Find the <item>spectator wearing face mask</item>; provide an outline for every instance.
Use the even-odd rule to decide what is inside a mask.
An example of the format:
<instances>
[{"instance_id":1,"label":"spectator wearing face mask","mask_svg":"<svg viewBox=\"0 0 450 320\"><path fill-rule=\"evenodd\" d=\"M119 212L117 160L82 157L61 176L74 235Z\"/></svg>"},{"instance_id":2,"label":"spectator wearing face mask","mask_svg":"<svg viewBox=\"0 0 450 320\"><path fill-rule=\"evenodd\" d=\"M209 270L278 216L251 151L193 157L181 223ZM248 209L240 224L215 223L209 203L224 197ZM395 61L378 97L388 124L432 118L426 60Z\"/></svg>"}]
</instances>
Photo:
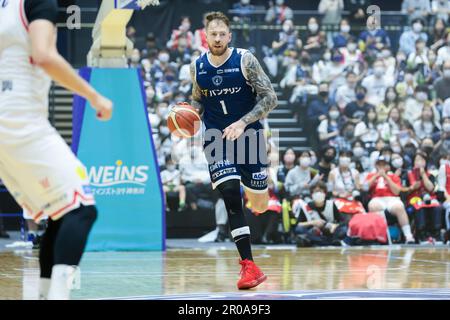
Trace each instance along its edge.
<instances>
[{"instance_id":1,"label":"spectator wearing face mask","mask_svg":"<svg viewBox=\"0 0 450 320\"><path fill-rule=\"evenodd\" d=\"M407 199L407 204L415 219L416 238L422 243L431 236L433 244L436 241L440 241L441 215L441 207L434 192L435 186L435 179L433 175L429 173L427 168L428 156L422 152L417 152L414 158L414 166L412 170L408 172L408 184L407 184L409 193Z\"/></svg>"},{"instance_id":2,"label":"spectator wearing face mask","mask_svg":"<svg viewBox=\"0 0 450 320\"><path fill-rule=\"evenodd\" d=\"M345 151L350 151L352 148L352 144L355 140L356 139L354 135L355 128L355 124L351 122L346 122L342 127L340 131L340 135L337 137L336 142L336 148L338 152Z\"/></svg>"},{"instance_id":3,"label":"spectator wearing face mask","mask_svg":"<svg viewBox=\"0 0 450 320\"><path fill-rule=\"evenodd\" d=\"M440 77L435 81L433 86L436 94L437 102L439 104L443 104L446 99L450 98L450 60L449 58L442 66L442 76ZM447 114L442 116L450 116L450 113Z\"/></svg>"},{"instance_id":4,"label":"spectator wearing face mask","mask_svg":"<svg viewBox=\"0 0 450 320\"><path fill-rule=\"evenodd\" d=\"M344 229L340 228L344 219L340 214L333 200L326 198L327 190L325 183L321 182L311 188L312 200L308 202L300 201L297 207L295 214L297 218L297 222L295 228L297 246L301 247L320 246L335 245L339 246L345 235L345 231L339 231Z\"/></svg>"},{"instance_id":5,"label":"spectator wearing face mask","mask_svg":"<svg viewBox=\"0 0 450 320\"><path fill-rule=\"evenodd\" d=\"M286 190L293 198L297 197L304 198L310 196L309 192L309 188L317 183L317 182L322 180L323 176L319 175L318 171L311 167L311 155L309 151L303 151L300 156L298 160L298 165L289 171L286 177L285 184L284 186Z\"/></svg>"},{"instance_id":6,"label":"spectator wearing face mask","mask_svg":"<svg viewBox=\"0 0 450 320\"><path fill-rule=\"evenodd\" d=\"M430 0L403 0L401 10L408 18L408 22L413 22L417 20L418 19L421 21L426 21L426 20L431 12L431 9Z\"/></svg>"},{"instance_id":7,"label":"spectator wearing face mask","mask_svg":"<svg viewBox=\"0 0 450 320\"><path fill-rule=\"evenodd\" d=\"M286 5L284 0L276 0L274 5L272 1L269 1L269 8L267 11L265 19L266 22L271 24L274 23L277 25L281 25L286 20L292 20L293 18L293 12L291 8Z\"/></svg>"},{"instance_id":8,"label":"spectator wearing face mask","mask_svg":"<svg viewBox=\"0 0 450 320\"><path fill-rule=\"evenodd\" d=\"M414 128L416 136L421 140L428 136L432 136L440 131L440 124L434 123L434 115L433 110L431 106L424 106L421 114L420 118L413 123Z\"/></svg>"},{"instance_id":9,"label":"spectator wearing face mask","mask_svg":"<svg viewBox=\"0 0 450 320\"><path fill-rule=\"evenodd\" d=\"M381 151L386 145L385 141L383 139L379 138L376 142L375 144L375 148L371 153L370 151L369 162L369 171L373 171L375 168L375 164L378 158L381 154Z\"/></svg>"},{"instance_id":10,"label":"spectator wearing face mask","mask_svg":"<svg viewBox=\"0 0 450 320\"><path fill-rule=\"evenodd\" d=\"M366 70L365 64L364 57L362 53L358 48L356 41L353 37L349 38L346 46L339 48L339 52L342 54L346 70L355 72L358 76L358 82L362 79Z\"/></svg>"},{"instance_id":11,"label":"spectator wearing face mask","mask_svg":"<svg viewBox=\"0 0 450 320\"><path fill-rule=\"evenodd\" d=\"M389 161L385 157L381 156L376 160L376 173L369 173L366 179L366 183L369 189L369 196L371 200L368 205L370 212L384 212L387 210L386 216L388 223L398 222L403 232L406 244L411 244L415 243L408 217L404 205L399 196L402 189L400 178L390 171Z\"/></svg>"},{"instance_id":12,"label":"spectator wearing face mask","mask_svg":"<svg viewBox=\"0 0 450 320\"><path fill-rule=\"evenodd\" d=\"M319 125L317 129L319 135L319 139L321 144L327 144L333 146L337 146L337 137L339 136L340 124L341 122L339 109L336 105L332 105L329 110L327 115L327 119L322 120Z\"/></svg>"},{"instance_id":13,"label":"spectator wearing face mask","mask_svg":"<svg viewBox=\"0 0 450 320\"><path fill-rule=\"evenodd\" d=\"M344 112L345 115L349 121L356 124L361 121L360 120L364 118L369 108L374 108L374 106L366 101L367 89L362 86L357 86L355 92L356 90L356 101L353 101L346 105Z\"/></svg>"},{"instance_id":14,"label":"spectator wearing face mask","mask_svg":"<svg viewBox=\"0 0 450 320\"><path fill-rule=\"evenodd\" d=\"M369 107L363 119L359 122L356 125L354 134L356 139L360 139L364 143L364 147L370 151L372 151L375 147L376 142L379 137L379 131L378 133L379 124L377 124L377 114L374 107Z\"/></svg>"},{"instance_id":15,"label":"spectator wearing face mask","mask_svg":"<svg viewBox=\"0 0 450 320\"><path fill-rule=\"evenodd\" d=\"M166 72L163 80L158 82L155 87L156 98L159 102L163 101L166 102L170 102L178 88L178 83L176 80L175 74L170 70L166 71Z\"/></svg>"},{"instance_id":16,"label":"spectator wearing face mask","mask_svg":"<svg viewBox=\"0 0 450 320\"><path fill-rule=\"evenodd\" d=\"M339 86L344 85L346 81L345 78L345 73L346 67L343 55L338 49L333 49L331 56L331 61L324 64L325 68L318 73L314 73L318 70L313 67L313 80L317 83L324 82L328 82L330 86L330 91L333 95Z\"/></svg>"},{"instance_id":17,"label":"spectator wearing face mask","mask_svg":"<svg viewBox=\"0 0 450 320\"><path fill-rule=\"evenodd\" d=\"M181 18L181 23L178 29L173 30L170 39L167 43L167 48L172 51L176 51L181 43L185 44L187 49L192 49L194 42L194 35L190 30L191 26L191 22L189 17L185 16Z\"/></svg>"},{"instance_id":18,"label":"spectator wearing face mask","mask_svg":"<svg viewBox=\"0 0 450 320\"><path fill-rule=\"evenodd\" d=\"M295 167L296 154L292 148L288 148L285 152L283 156L283 160L282 165L278 168L277 175L277 180L283 183L285 182L288 172Z\"/></svg>"},{"instance_id":19,"label":"spectator wearing face mask","mask_svg":"<svg viewBox=\"0 0 450 320\"><path fill-rule=\"evenodd\" d=\"M328 180L328 190L332 193L333 197L347 199L353 196L354 190L361 191L361 184L359 178L359 172L355 169L350 167L353 155L351 151L341 151L339 155L338 165L335 169L331 170Z\"/></svg>"},{"instance_id":20,"label":"spectator wearing face mask","mask_svg":"<svg viewBox=\"0 0 450 320\"><path fill-rule=\"evenodd\" d=\"M357 83L357 75L353 71L349 71L346 75L346 83L338 88L336 91L335 100L340 109L344 109L346 105L350 103L351 102L356 100L356 94L355 90Z\"/></svg>"},{"instance_id":21,"label":"spectator wearing face mask","mask_svg":"<svg viewBox=\"0 0 450 320\"><path fill-rule=\"evenodd\" d=\"M408 56L415 51L415 46L416 42L420 37L426 44L428 40L428 35L423 30L424 22L419 18L417 18L412 21L411 30L405 31L401 34L399 41L399 50L403 52Z\"/></svg>"},{"instance_id":22,"label":"spectator wearing face mask","mask_svg":"<svg viewBox=\"0 0 450 320\"><path fill-rule=\"evenodd\" d=\"M169 209L169 199L174 198L179 201L178 206L179 212L185 208L186 194L185 187L181 183L181 176L180 171L176 169L176 164L170 156L166 156L166 169L161 172L161 181L163 185L163 189L165 196L166 211Z\"/></svg>"},{"instance_id":23,"label":"spectator wearing face mask","mask_svg":"<svg viewBox=\"0 0 450 320\"><path fill-rule=\"evenodd\" d=\"M275 54L283 56L287 50L300 50L302 46L302 42L299 38L298 33L295 29L294 24L292 20L285 20L282 26L282 30L279 34L277 41L273 41L272 48Z\"/></svg>"},{"instance_id":24,"label":"spectator wearing face mask","mask_svg":"<svg viewBox=\"0 0 450 320\"><path fill-rule=\"evenodd\" d=\"M330 172L334 167L335 166L333 162L336 157L337 152L335 148L331 146L325 146L322 150L321 155L322 153L322 155L319 162L318 162L314 168L317 169L320 175L324 175L322 181L326 183L328 181L328 177Z\"/></svg>"},{"instance_id":25,"label":"spectator wearing face mask","mask_svg":"<svg viewBox=\"0 0 450 320\"><path fill-rule=\"evenodd\" d=\"M393 88L392 86L387 88L385 93L384 100L384 101L376 106L377 122L381 124L382 123L383 123L387 120L390 110L398 105L399 100L398 95L394 87Z\"/></svg>"},{"instance_id":26,"label":"spectator wearing face mask","mask_svg":"<svg viewBox=\"0 0 450 320\"><path fill-rule=\"evenodd\" d=\"M346 47L347 45L348 40L352 37L350 33L351 27L349 22L348 19L344 18L340 21L339 31L340 30L338 34L337 35L333 37L333 48L339 48Z\"/></svg>"},{"instance_id":27,"label":"spectator wearing face mask","mask_svg":"<svg viewBox=\"0 0 450 320\"><path fill-rule=\"evenodd\" d=\"M310 132L309 139L311 145L313 149L317 147L318 139L317 132L313 129L317 128L321 121L325 120L327 117L328 111L331 107L331 103L329 97L329 87L327 83L321 83L319 86L319 93L318 97L314 99L309 103L307 111L307 117L306 128L307 132Z\"/></svg>"},{"instance_id":28,"label":"spectator wearing face mask","mask_svg":"<svg viewBox=\"0 0 450 320\"><path fill-rule=\"evenodd\" d=\"M450 154L450 117L447 117L442 119L442 130L436 134L435 135L433 140L437 141L435 146L434 147L435 152L440 155Z\"/></svg>"},{"instance_id":29,"label":"spectator wearing face mask","mask_svg":"<svg viewBox=\"0 0 450 320\"><path fill-rule=\"evenodd\" d=\"M373 64L373 73L365 77L362 81L361 85L367 89L367 102L373 105L377 105L383 102L383 98L388 87L393 86L394 84L394 78L386 75L386 68L382 59L377 59Z\"/></svg>"},{"instance_id":30,"label":"spectator wearing face mask","mask_svg":"<svg viewBox=\"0 0 450 320\"><path fill-rule=\"evenodd\" d=\"M422 38L418 38L415 43L415 50L409 54L407 61L408 68L411 69L417 69L420 67L422 68L425 67L428 73L430 69L430 63L428 59L428 48L426 48L426 43Z\"/></svg>"},{"instance_id":31,"label":"spectator wearing face mask","mask_svg":"<svg viewBox=\"0 0 450 320\"><path fill-rule=\"evenodd\" d=\"M412 124L421 117L422 111L425 106L430 106L433 110L433 120L436 124L440 122L440 115L429 99L429 90L427 86L423 85L418 85L415 90L414 97L408 98L405 102L405 109L402 116L404 120L409 122Z\"/></svg>"},{"instance_id":32,"label":"spectator wearing face mask","mask_svg":"<svg viewBox=\"0 0 450 320\"><path fill-rule=\"evenodd\" d=\"M361 51L376 52L380 52L384 48L391 48L391 42L388 34L382 27L380 21L379 22L373 14L367 18L367 30L362 31L358 37L359 41L358 41Z\"/></svg>"},{"instance_id":33,"label":"spectator wearing face mask","mask_svg":"<svg viewBox=\"0 0 450 320\"><path fill-rule=\"evenodd\" d=\"M445 39L446 41L444 45L439 49L438 48L437 55L436 64L438 65L442 65L445 61L450 60L450 32L447 31Z\"/></svg>"},{"instance_id":34,"label":"spectator wearing face mask","mask_svg":"<svg viewBox=\"0 0 450 320\"><path fill-rule=\"evenodd\" d=\"M326 37L324 32L320 30L320 25L318 20L314 17L310 17L307 24L307 29L303 43L304 44L303 49L307 51L311 57L311 60L313 63L317 61L322 57L326 47Z\"/></svg>"},{"instance_id":35,"label":"spectator wearing face mask","mask_svg":"<svg viewBox=\"0 0 450 320\"><path fill-rule=\"evenodd\" d=\"M362 140L358 139L353 142L352 147L352 152L353 154L352 161L355 165L355 169L360 173L360 181L363 181L366 174L370 169L370 162L369 155L371 150L366 148L365 144ZM374 149L374 146L373 148L370 149Z\"/></svg>"}]
</instances>

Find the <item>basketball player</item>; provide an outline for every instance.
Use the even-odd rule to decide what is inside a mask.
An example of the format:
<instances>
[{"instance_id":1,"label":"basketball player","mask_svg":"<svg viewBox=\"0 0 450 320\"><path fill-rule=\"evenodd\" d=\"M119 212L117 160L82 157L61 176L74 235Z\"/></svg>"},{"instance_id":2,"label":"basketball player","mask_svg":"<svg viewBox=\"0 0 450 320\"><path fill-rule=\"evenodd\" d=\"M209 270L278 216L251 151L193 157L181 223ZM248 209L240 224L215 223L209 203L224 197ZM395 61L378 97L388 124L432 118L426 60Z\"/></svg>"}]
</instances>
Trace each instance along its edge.
<instances>
[{"instance_id":1,"label":"basketball player","mask_svg":"<svg viewBox=\"0 0 450 320\"><path fill-rule=\"evenodd\" d=\"M224 200L228 215L231 232L241 258L241 277L237 285L240 290L254 287L265 281L266 277L253 261L250 238L250 230L244 215L240 185L242 183L253 210L260 212L266 212L269 199L267 184L267 159L260 159L254 164L247 160L255 154L266 156L264 137L260 120L277 106L277 98L269 79L254 56L247 50L229 47L231 36L228 19L222 12L213 12L206 15L206 28L209 51L203 54L191 64L191 76L193 83L193 100L191 104L203 114L203 121L206 130L222 130L223 145L227 148L220 159L209 157L206 151L211 142L205 138L204 148L208 162L213 188L218 189ZM252 128L256 133L258 143L251 145L247 142L243 148L239 148L239 138L244 136ZM237 163L236 158L243 155L247 158L244 163ZM229 145L233 149L234 155L230 156Z\"/></svg>"},{"instance_id":2,"label":"basketball player","mask_svg":"<svg viewBox=\"0 0 450 320\"><path fill-rule=\"evenodd\" d=\"M56 0L0 0L0 177L16 200L38 222L44 215L49 217L48 226L42 240L39 258L40 266L40 276L39 295L41 299L70 299L70 283L75 275L90 231L97 215L94 198L91 192L85 168L72 152L48 121L48 94L52 79L79 95L87 99L97 112L97 117L101 120L109 120L112 115L112 102L99 94L88 83L83 80L59 54L56 47L56 22L58 11Z\"/></svg>"}]
</instances>

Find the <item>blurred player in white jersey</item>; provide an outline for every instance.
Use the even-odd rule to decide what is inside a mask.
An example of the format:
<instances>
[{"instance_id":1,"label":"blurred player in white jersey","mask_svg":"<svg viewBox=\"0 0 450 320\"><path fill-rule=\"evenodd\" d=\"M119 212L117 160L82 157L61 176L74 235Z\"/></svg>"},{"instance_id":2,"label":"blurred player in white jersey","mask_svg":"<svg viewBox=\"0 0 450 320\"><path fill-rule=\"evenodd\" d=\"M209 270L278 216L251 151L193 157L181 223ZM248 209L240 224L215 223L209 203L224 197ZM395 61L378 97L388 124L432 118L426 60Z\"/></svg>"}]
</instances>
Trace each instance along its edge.
<instances>
[{"instance_id":1,"label":"blurred player in white jersey","mask_svg":"<svg viewBox=\"0 0 450 320\"><path fill-rule=\"evenodd\" d=\"M68 89L87 99L97 112L97 117L101 120L109 120L112 115L112 102L99 94L75 72L65 59L56 50L56 22L58 11L56 0L0 0L0 178L19 204L28 211L37 223L44 215L49 217L47 229L42 240L40 252L40 285L39 294L41 299L70 299L70 283L74 277L86 244L86 240L97 215L94 198L91 192L85 168L48 121L48 94L52 78Z\"/></svg>"}]
</instances>

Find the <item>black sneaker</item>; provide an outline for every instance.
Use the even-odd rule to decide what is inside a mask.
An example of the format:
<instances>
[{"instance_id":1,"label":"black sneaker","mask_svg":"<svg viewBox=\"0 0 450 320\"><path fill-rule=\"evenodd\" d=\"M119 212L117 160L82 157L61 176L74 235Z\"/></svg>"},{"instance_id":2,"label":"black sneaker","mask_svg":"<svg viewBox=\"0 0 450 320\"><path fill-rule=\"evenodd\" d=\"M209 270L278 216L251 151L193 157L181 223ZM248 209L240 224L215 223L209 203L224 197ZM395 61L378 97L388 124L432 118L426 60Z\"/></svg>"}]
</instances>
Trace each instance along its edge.
<instances>
[{"instance_id":1,"label":"black sneaker","mask_svg":"<svg viewBox=\"0 0 450 320\"><path fill-rule=\"evenodd\" d=\"M40 245L42 238L43 237L39 235L35 235L37 236L33 239L33 245L32 249L40 249Z\"/></svg>"}]
</instances>

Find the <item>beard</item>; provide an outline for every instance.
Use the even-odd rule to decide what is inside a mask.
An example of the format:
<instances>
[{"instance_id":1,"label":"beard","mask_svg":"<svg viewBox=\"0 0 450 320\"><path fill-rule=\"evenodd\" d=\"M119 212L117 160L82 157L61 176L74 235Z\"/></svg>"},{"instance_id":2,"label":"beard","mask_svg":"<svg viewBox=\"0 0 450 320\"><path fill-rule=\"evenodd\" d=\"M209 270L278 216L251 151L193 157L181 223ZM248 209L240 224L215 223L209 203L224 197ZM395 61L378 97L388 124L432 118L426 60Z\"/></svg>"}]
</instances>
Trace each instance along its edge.
<instances>
[{"instance_id":1,"label":"beard","mask_svg":"<svg viewBox=\"0 0 450 320\"><path fill-rule=\"evenodd\" d=\"M216 56L220 56L224 55L228 48L228 45L222 45L222 47L221 48L217 48L208 44L209 49L212 55Z\"/></svg>"}]
</instances>

